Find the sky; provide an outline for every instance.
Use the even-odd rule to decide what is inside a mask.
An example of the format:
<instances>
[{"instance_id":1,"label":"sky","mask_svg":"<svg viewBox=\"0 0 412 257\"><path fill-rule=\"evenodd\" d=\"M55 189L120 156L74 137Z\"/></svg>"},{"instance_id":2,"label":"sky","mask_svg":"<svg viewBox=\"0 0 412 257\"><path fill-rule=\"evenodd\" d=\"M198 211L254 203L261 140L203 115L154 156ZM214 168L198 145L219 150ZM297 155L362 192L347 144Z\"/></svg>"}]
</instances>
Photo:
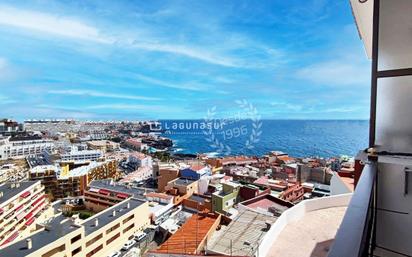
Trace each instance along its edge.
<instances>
[{"instance_id":1,"label":"sky","mask_svg":"<svg viewBox=\"0 0 412 257\"><path fill-rule=\"evenodd\" d=\"M350 10L349 0L264 0L256 1L234 0L102 1L57 1L53 0L17 1L1 0L0 5L0 116L14 119L69 118L84 120L192 119L205 117L209 110L215 110L216 115L224 116L245 109L238 103L245 100L265 119L369 119L370 62L367 58Z\"/></svg>"}]
</instances>

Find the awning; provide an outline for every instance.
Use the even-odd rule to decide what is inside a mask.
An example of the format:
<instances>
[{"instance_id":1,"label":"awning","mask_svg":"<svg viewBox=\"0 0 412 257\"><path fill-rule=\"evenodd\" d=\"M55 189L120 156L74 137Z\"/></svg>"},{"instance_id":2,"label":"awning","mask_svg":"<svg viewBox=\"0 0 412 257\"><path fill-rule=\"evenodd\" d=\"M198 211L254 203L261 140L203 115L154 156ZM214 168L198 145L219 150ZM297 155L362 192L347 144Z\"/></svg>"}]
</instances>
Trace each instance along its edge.
<instances>
[{"instance_id":1,"label":"awning","mask_svg":"<svg viewBox=\"0 0 412 257\"><path fill-rule=\"evenodd\" d=\"M100 194L109 195L110 193L110 191L104 189L100 189L99 192Z\"/></svg>"},{"instance_id":2,"label":"awning","mask_svg":"<svg viewBox=\"0 0 412 257\"><path fill-rule=\"evenodd\" d=\"M35 220L35 217L31 217L25 224L27 226L31 225Z\"/></svg>"},{"instance_id":3,"label":"awning","mask_svg":"<svg viewBox=\"0 0 412 257\"><path fill-rule=\"evenodd\" d=\"M89 188L89 190L87 191L98 193L99 191L99 189L95 188Z\"/></svg>"},{"instance_id":4,"label":"awning","mask_svg":"<svg viewBox=\"0 0 412 257\"><path fill-rule=\"evenodd\" d=\"M34 210L30 212L24 217L24 219L29 220L31 218L32 218Z\"/></svg>"},{"instance_id":5,"label":"awning","mask_svg":"<svg viewBox=\"0 0 412 257\"><path fill-rule=\"evenodd\" d=\"M125 199L129 197L129 195L124 193L118 193L116 196L119 198Z\"/></svg>"},{"instance_id":6,"label":"awning","mask_svg":"<svg viewBox=\"0 0 412 257\"><path fill-rule=\"evenodd\" d=\"M42 195L41 197L35 200L32 204L32 206L34 206L43 199L45 198L45 195Z\"/></svg>"},{"instance_id":7,"label":"awning","mask_svg":"<svg viewBox=\"0 0 412 257\"><path fill-rule=\"evenodd\" d=\"M45 202L46 201L42 201L41 203L36 206L33 210L33 212L40 208L40 206L42 206Z\"/></svg>"},{"instance_id":8,"label":"awning","mask_svg":"<svg viewBox=\"0 0 412 257\"><path fill-rule=\"evenodd\" d=\"M4 211L4 209L2 208L0 208L0 213L1 215Z\"/></svg>"},{"instance_id":9,"label":"awning","mask_svg":"<svg viewBox=\"0 0 412 257\"><path fill-rule=\"evenodd\" d=\"M15 213L16 212L22 209L24 205L23 204L21 205L15 209Z\"/></svg>"},{"instance_id":10,"label":"awning","mask_svg":"<svg viewBox=\"0 0 412 257\"><path fill-rule=\"evenodd\" d=\"M22 194L21 193L21 197L25 198L31 195L31 192L27 191L25 192Z\"/></svg>"},{"instance_id":11,"label":"awning","mask_svg":"<svg viewBox=\"0 0 412 257\"><path fill-rule=\"evenodd\" d=\"M4 245L8 243L13 241L14 240L18 237L19 233L17 231L13 233L8 239L4 241L2 245Z\"/></svg>"}]
</instances>

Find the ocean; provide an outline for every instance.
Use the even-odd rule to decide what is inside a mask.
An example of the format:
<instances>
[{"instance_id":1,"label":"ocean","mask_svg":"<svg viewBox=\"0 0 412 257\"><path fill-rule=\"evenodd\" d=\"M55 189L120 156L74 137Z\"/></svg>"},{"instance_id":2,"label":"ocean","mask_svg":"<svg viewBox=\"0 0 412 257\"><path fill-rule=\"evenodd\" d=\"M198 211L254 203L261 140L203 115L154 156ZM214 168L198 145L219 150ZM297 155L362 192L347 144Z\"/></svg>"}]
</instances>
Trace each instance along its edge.
<instances>
[{"instance_id":1,"label":"ocean","mask_svg":"<svg viewBox=\"0 0 412 257\"><path fill-rule=\"evenodd\" d=\"M306 157L310 156L329 157L344 155L355 156L359 150L364 149L368 146L368 121L363 120L243 120L217 120L205 122L204 120L164 120L160 121L163 131L162 135L175 141L172 152L190 154L203 153L211 155L250 155L259 156L275 150L286 152L293 157Z\"/></svg>"}]
</instances>

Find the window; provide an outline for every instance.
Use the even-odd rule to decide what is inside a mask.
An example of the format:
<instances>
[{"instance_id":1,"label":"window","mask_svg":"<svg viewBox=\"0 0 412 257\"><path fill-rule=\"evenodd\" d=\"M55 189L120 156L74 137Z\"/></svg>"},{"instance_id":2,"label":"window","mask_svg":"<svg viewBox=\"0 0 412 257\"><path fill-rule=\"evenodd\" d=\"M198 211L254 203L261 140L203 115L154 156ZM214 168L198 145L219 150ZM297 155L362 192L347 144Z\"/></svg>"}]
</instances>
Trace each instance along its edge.
<instances>
[{"instance_id":1,"label":"window","mask_svg":"<svg viewBox=\"0 0 412 257\"><path fill-rule=\"evenodd\" d=\"M103 237L103 234L99 234L99 235L90 240L86 242L86 247L90 246L90 245L99 240Z\"/></svg>"},{"instance_id":2,"label":"window","mask_svg":"<svg viewBox=\"0 0 412 257\"><path fill-rule=\"evenodd\" d=\"M106 231L106 234L108 234L116 229L120 227L120 223L117 224Z\"/></svg>"},{"instance_id":3,"label":"window","mask_svg":"<svg viewBox=\"0 0 412 257\"><path fill-rule=\"evenodd\" d=\"M72 256L74 256L80 252L81 252L82 248L83 247L80 247L76 248L76 249L72 251Z\"/></svg>"},{"instance_id":4,"label":"window","mask_svg":"<svg viewBox=\"0 0 412 257\"><path fill-rule=\"evenodd\" d=\"M81 239L81 234L78 235L71 239L71 244L72 244L76 242Z\"/></svg>"},{"instance_id":5,"label":"window","mask_svg":"<svg viewBox=\"0 0 412 257\"><path fill-rule=\"evenodd\" d=\"M65 250L65 246L64 244L60 246L53 249L42 255L42 257L49 257L54 255L60 252L63 252Z\"/></svg>"},{"instance_id":6,"label":"window","mask_svg":"<svg viewBox=\"0 0 412 257\"><path fill-rule=\"evenodd\" d=\"M100 245L93 250L89 252L86 256L86 257L90 257L94 255L96 253L102 249L103 249L103 245Z\"/></svg>"},{"instance_id":7,"label":"window","mask_svg":"<svg viewBox=\"0 0 412 257\"><path fill-rule=\"evenodd\" d=\"M134 223L132 224L123 230L123 233L125 233L134 227Z\"/></svg>"},{"instance_id":8,"label":"window","mask_svg":"<svg viewBox=\"0 0 412 257\"><path fill-rule=\"evenodd\" d=\"M118 233L112 237L108 240L106 241L106 245L108 245L112 242L119 237L120 237L120 232Z\"/></svg>"},{"instance_id":9,"label":"window","mask_svg":"<svg viewBox=\"0 0 412 257\"><path fill-rule=\"evenodd\" d=\"M134 214L132 215L127 218L123 220L123 224L124 224L133 219L134 218Z\"/></svg>"}]
</instances>

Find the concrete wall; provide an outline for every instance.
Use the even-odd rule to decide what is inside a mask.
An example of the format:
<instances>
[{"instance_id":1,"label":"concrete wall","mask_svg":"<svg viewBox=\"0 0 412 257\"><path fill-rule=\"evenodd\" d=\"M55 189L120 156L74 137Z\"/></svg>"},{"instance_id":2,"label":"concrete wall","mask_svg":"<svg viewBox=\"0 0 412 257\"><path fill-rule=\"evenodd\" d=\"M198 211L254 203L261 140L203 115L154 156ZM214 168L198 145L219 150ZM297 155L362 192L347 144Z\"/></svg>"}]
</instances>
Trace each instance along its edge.
<instances>
[{"instance_id":1,"label":"concrete wall","mask_svg":"<svg viewBox=\"0 0 412 257\"><path fill-rule=\"evenodd\" d=\"M344 194L340 195L314 199L306 200L301 202L295 206L283 212L281 216L277 219L263 239L259 246L258 252L258 256L262 257L267 255L272 245L287 224L298 220L303 217L307 213L313 211L327 208L336 207L346 206L349 204L352 194Z\"/></svg>"}]
</instances>

